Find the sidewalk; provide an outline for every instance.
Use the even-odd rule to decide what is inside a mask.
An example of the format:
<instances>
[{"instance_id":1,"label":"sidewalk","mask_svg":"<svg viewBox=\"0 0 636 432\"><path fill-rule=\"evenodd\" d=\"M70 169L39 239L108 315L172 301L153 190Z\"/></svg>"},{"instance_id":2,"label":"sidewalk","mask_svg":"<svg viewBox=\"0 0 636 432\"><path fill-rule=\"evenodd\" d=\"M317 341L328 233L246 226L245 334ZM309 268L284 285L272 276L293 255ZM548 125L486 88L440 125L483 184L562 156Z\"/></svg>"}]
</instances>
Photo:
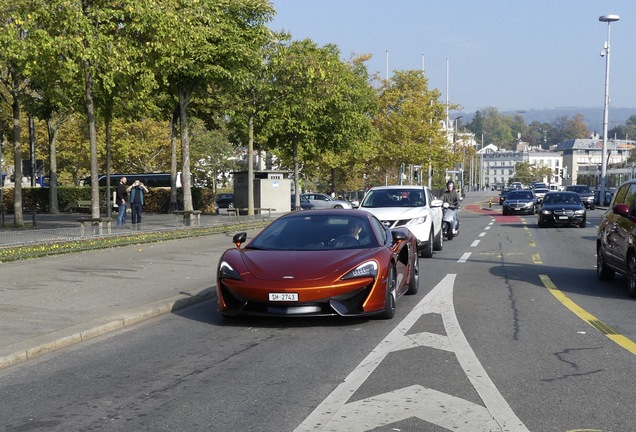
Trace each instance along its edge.
<instances>
[{"instance_id":1,"label":"sidewalk","mask_svg":"<svg viewBox=\"0 0 636 432\"><path fill-rule=\"evenodd\" d=\"M232 239L234 232L230 230L226 233L191 238L62 255L23 261L0 263L0 369L8 367L83 341L118 330L201 301L214 298L215 272L216 265L223 251L233 246ZM77 238L79 234L78 214L38 215L36 228L14 229L0 229L0 248L10 242L17 244L41 241L52 238L60 239ZM143 214L142 231L175 229L184 227L173 214ZM206 226L236 223L236 217L225 215L202 215L201 225ZM132 231L113 229L113 236ZM253 220L254 216L240 216L241 221ZM249 230L248 237L252 237L259 230Z\"/></svg>"},{"instance_id":2,"label":"sidewalk","mask_svg":"<svg viewBox=\"0 0 636 432\"><path fill-rule=\"evenodd\" d=\"M13 222L13 214L4 214L4 225L8 228L3 228L2 220L0 220L0 247L17 245L89 238L94 237L89 227L82 238L80 224L76 219L91 216L87 213L61 213L57 215L45 214L34 214L26 212L23 216L24 228L10 228ZM142 218L142 231L154 231L171 230L179 228L185 228L183 217L170 214L143 213ZM241 216L229 215L223 212L219 215L201 215L200 226L213 226L257 219L267 219L267 215L247 216ZM114 235L130 234L130 229L120 229L116 228L116 221L117 215L115 212L112 216L112 229L110 234L106 234L106 227L104 226L103 235ZM192 219L190 228L196 228L195 219ZM127 223L130 228L130 218L128 214Z\"/></svg>"}]
</instances>

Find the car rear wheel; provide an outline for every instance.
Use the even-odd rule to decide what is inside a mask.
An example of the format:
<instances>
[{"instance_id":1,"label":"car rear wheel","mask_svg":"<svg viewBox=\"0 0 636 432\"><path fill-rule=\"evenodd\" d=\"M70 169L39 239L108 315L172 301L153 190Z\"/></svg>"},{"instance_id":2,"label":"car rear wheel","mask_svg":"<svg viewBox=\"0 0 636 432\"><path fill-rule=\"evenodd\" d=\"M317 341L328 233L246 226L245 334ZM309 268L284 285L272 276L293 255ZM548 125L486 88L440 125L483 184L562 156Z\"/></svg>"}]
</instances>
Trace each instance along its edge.
<instances>
[{"instance_id":1,"label":"car rear wheel","mask_svg":"<svg viewBox=\"0 0 636 432\"><path fill-rule=\"evenodd\" d=\"M343 206L338 204L339 205L335 205L334 208L335 209L343 209Z\"/></svg>"},{"instance_id":2,"label":"car rear wheel","mask_svg":"<svg viewBox=\"0 0 636 432\"><path fill-rule=\"evenodd\" d=\"M629 254L627 265L627 276L628 290L628 294L630 298L636 298L636 254L633 252Z\"/></svg>"},{"instance_id":3,"label":"car rear wheel","mask_svg":"<svg viewBox=\"0 0 636 432\"><path fill-rule=\"evenodd\" d=\"M433 232L432 229L429 233L428 241L427 242L421 250L420 252L422 257L425 258L431 258L433 255Z\"/></svg>"},{"instance_id":4,"label":"car rear wheel","mask_svg":"<svg viewBox=\"0 0 636 432\"><path fill-rule=\"evenodd\" d=\"M599 246L597 249L597 276L599 280L609 281L613 279L615 274L614 270L608 267L604 259L602 251Z\"/></svg>"},{"instance_id":5,"label":"car rear wheel","mask_svg":"<svg viewBox=\"0 0 636 432\"><path fill-rule=\"evenodd\" d=\"M405 294L412 295L417 294L419 287L419 264L418 257L419 256L415 255L413 264L411 270L411 275L409 284L409 288Z\"/></svg>"},{"instance_id":6,"label":"car rear wheel","mask_svg":"<svg viewBox=\"0 0 636 432\"><path fill-rule=\"evenodd\" d=\"M389 268L389 273L387 278L385 298L385 309L381 315L381 318L386 319L391 319L395 316L396 302L396 272L395 268L392 264Z\"/></svg>"}]
</instances>

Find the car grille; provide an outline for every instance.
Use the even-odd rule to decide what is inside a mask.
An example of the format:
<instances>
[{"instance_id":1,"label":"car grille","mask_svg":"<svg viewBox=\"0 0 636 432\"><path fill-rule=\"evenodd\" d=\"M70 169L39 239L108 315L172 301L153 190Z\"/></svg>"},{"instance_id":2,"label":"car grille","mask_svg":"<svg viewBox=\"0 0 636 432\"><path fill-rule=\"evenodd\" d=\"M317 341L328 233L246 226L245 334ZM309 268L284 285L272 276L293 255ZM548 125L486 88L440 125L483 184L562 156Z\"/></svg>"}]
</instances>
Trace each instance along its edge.
<instances>
[{"instance_id":1,"label":"car grille","mask_svg":"<svg viewBox=\"0 0 636 432\"><path fill-rule=\"evenodd\" d=\"M406 225L410 220L411 219L406 219L402 220L383 220L381 221L384 225L390 227L388 228L393 228Z\"/></svg>"},{"instance_id":2,"label":"car grille","mask_svg":"<svg viewBox=\"0 0 636 432\"><path fill-rule=\"evenodd\" d=\"M554 210L554 214L560 216L572 216L574 215L574 211L572 210Z\"/></svg>"}]
</instances>

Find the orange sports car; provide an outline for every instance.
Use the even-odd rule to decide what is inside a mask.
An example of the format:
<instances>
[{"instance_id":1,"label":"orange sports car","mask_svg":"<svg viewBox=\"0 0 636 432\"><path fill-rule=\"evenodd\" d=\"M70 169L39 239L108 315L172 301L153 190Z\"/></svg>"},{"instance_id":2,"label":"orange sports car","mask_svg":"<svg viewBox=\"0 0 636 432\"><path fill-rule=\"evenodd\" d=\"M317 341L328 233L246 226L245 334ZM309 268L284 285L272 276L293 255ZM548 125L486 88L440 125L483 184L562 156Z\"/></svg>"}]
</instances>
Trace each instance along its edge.
<instances>
[{"instance_id":1,"label":"orange sports car","mask_svg":"<svg viewBox=\"0 0 636 432\"><path fill-rule=\"evenodd\" d=\"M401 227L389 229L370 213L357 210L335 210L327 209L288 213L274 221L243 247L247 237L246 233L237 233L233 239L236 247L225 251L219 262L217 272L217 294L219 311L225 316L248 315L309 316L326 316L330 315L351 316L376 315L389 319L395 315L396 300L404 294L414 294L418 292L419 272L417 252L417 240L407 228Z\"/></svg>"}]
</instances>

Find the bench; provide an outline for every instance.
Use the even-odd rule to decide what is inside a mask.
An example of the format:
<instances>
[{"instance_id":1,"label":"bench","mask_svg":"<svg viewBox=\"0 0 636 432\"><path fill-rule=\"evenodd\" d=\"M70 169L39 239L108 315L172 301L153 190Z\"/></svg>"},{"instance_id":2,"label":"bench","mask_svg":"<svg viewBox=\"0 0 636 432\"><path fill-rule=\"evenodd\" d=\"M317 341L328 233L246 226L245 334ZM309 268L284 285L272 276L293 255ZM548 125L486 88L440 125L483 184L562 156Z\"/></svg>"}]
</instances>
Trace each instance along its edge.
<instances>
[{"instance_id":1,"label":"bench","mask_svg":"<svg viewBox=\"0 0 636 432\"><path fill-rule=\"evenodd\" d=\"M112 218L105 218L100 217L96 218L88 217L83 217L76 220L80 223L80 236L83 237L85 236L85 230L86 224L93 228L93 234L95 234L94 228L98 228L97 232L99 235L103 235L103 225L105 222L107 229L107 234L111 234L111 226Z\"/></svg>"},{"instance_id":2,"label":"bench","mask_svg":"<svg viewBox=\"0 0 636 432\"><path fill-rule=\"evenodd\" d=\"M79 209L90 210L92 207L92 201L90 200L77 200L74 206L73 207L75 211Z\"/></svg>"},{"instance_id":3,"label":"bench","mask_svg":"<svg viewBox=\"0 0 636 432\"><path fill-rule=\"evenodd\" d=\"M177 225L179 222L179 216L183 216L184 225L190 226L190 220L193 216L196 221L196 226L200 226L200 218L202 211L200 210L174 210L173 213L175 216Z\"/></svg>"},{"instance_id":4,"label":"bench","mask_svg":"<svg viewBox=\"0 0 636 432\"><path fill-rule=\"evenodd\" d=\"M244 214L243 215L247 214L248 210L248 208L238 208L234 207L236 208L228 208L227 211L228 215L233 215L237 217L238 220L239 216L239 215ZM268 217L271 217L271 213L272 211L276 211L276 209L268 208L254 208L254 211L255 215L258 214L263 214L263 212L267 211L268 213Z\"/></svg>"}]
</instances>

